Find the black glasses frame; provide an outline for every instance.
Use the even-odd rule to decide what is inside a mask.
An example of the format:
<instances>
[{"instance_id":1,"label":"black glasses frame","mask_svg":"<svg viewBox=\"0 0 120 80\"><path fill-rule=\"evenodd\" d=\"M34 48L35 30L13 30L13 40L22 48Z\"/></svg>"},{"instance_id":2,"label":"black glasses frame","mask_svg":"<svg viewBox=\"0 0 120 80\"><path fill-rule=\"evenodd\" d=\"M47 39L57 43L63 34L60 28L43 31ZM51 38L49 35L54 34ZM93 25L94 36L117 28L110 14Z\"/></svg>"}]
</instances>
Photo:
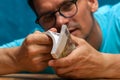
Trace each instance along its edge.
<instances>
[{"instance_id":1,"label":"black glasses frame","mask_svg":"<svg viewBox=\"0 0 120 80\"><path fill-rule=\"evenodd\" d=\"M56 23L56 16L53 14L56 14L58 11L60 15L66 18L70 18L74 16L75 16L78 11L77 3L76 5L77 0L71 0L70 2L74 3L76 7L76 13L75 11L74 15L68 17L63 14L62 14L60 10L62 6L58 8L55 12L49 13L52 14L54 16L55 20L55 23L54 21L53 27ZM39 26L43 26L39 23L40 18L46 14L44 14L38 17L37 18L35 22L35 23L41 25Z\"/></svg>"}]
</instances>

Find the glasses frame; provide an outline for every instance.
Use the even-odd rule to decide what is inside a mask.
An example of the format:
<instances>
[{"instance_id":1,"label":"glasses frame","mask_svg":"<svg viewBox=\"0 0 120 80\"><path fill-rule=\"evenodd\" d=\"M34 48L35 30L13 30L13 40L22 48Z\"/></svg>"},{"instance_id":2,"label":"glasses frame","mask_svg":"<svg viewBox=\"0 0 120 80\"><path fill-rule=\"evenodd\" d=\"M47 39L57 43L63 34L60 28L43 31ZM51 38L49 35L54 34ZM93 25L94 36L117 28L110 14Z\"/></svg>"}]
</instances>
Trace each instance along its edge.
<instances>
[{"instance_id":1,"label":"glasses frame","mask_svg":"<svg viewBox=\"0 0 120 80\"><path fill-rule=\"evenodd\" d=\"M49 14L53 14L54 16L55 20L53 26L57 25L56 24L56 16L54 14L57 14L55 13L59 12L59 14L65 18L70 18L74 16L75 16L78 11L78 9L77 4L76 4L78 0L71 0L70 2L74 3L76 7L76 13L75 11L74 15L68 17L61 13L61 11L60 11L62 6L60 7L55 11ZM35 22L35 23L40 25L41 27L42 25L39 21L41 17L45 15L44 13L43 15L42 15L38 17L37 18Z\"/></svg>"}]
</instances>

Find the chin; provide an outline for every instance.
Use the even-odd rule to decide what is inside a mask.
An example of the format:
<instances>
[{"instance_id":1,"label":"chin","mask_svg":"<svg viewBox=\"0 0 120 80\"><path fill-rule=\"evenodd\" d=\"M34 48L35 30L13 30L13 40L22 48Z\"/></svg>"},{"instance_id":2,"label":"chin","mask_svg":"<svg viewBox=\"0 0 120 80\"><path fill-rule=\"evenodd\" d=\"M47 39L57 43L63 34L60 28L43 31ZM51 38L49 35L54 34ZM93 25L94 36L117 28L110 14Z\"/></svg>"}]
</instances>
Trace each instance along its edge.
<instances>
[{"instance_id":1,"label":"chin","mask_svg":"<svg viewBox=\"0 0 120 80\"><path fill-rule=\"evenodd\" d=\"M84 35L83 35L76 33L70 33L73 35L79 38L85 39L85 41L87 37Z\"/></svg>"},{"instance_id":2,"label":"chin","mask_svg":"<svg viewBox=\"0 0 120 80\"><path fill-rule=\"evenodd\" d=\"M74 30L76 31L71 32L71 34L77 37L81 37L80 38L82 37L80 31L78 30Z\"/></svg>"}]
</instances>

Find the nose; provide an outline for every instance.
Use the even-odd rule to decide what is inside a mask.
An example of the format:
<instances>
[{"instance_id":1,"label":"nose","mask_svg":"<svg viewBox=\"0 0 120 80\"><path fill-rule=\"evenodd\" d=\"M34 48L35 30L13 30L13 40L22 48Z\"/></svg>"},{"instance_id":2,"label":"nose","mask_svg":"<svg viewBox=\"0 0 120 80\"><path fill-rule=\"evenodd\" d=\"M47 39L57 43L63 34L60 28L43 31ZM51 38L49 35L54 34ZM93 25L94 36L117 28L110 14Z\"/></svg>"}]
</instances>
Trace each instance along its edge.
<instances>
[{"instance_id":1,"label":"nose","mask_svg":"<svg viewBox=\"0 0 120 80\"><path fill-rule=\"evenodd\" d=\"M61 27L63 24L67 24L70 20L70 18L66 18L63 16L59 14L61 13L57 12L56 15L56 26L57 26Z\"/></svg>"}]
</instances>

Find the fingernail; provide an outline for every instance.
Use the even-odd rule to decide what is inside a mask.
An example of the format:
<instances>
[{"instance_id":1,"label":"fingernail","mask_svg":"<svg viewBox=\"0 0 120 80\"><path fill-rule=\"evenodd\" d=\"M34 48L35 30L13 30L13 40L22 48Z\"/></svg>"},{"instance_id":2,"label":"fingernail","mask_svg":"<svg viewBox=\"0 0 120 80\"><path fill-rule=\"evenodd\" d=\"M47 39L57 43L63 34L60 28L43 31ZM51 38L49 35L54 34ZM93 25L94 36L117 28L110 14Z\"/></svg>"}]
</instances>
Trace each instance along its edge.
<instances>
[{"instance_id":1,"label":"fingernail","mask_svg":"<svg viewBox=\"0 0 120 80\"><path fill-rule=\"evenodd\" d=\"M51 59L48 63L49 66L53 66L54 65L54 61L52 60Z\"/></svg>"}]
</instances>

